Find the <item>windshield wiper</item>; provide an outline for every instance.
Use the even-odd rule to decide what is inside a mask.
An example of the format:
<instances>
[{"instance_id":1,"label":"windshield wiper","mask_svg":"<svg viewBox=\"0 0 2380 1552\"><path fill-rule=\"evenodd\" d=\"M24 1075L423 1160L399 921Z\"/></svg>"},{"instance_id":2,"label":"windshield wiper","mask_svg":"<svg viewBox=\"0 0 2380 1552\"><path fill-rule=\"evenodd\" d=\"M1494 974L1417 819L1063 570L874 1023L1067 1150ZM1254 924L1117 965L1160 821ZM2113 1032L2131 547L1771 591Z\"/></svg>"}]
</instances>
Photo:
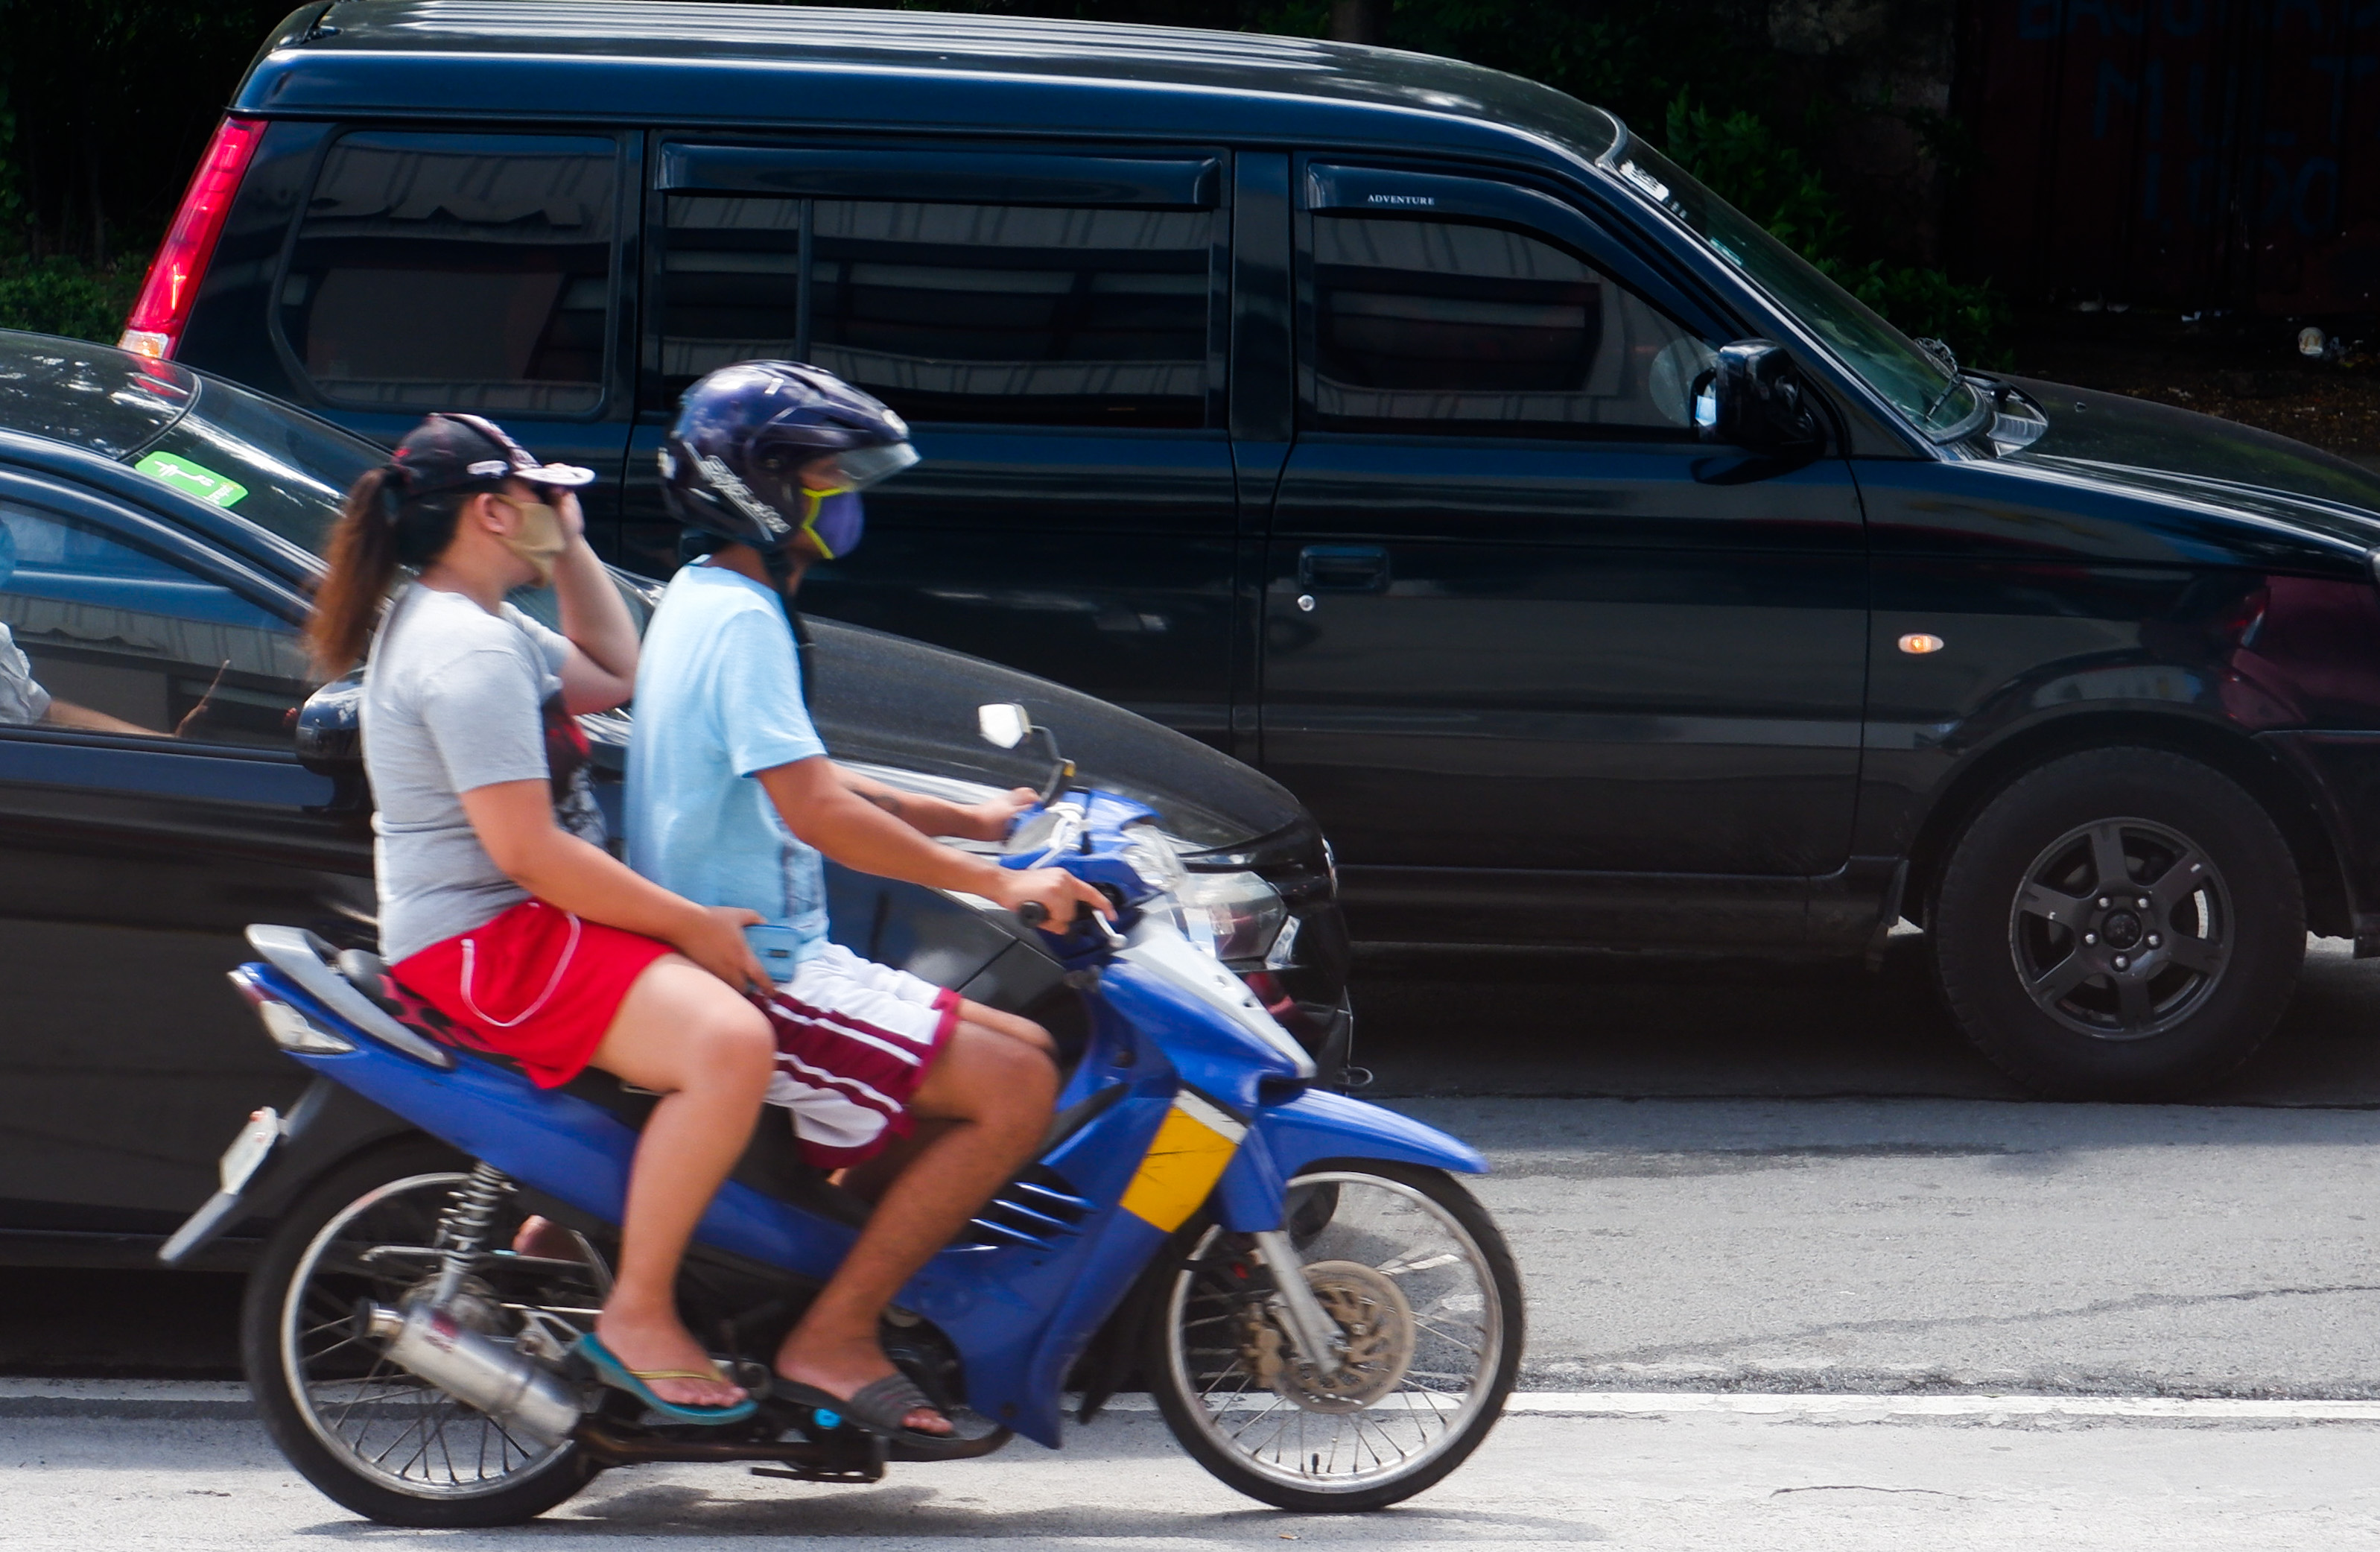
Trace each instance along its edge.
<instances>
[{"instance_id":1,"label":"windshield wiper","mask_svg":"<svg viewBox=\"0 0 2380 1552\"><path fill-rule=\"evenodd\" d=\"M1956 355L1943 340L1931 337L1916 337L1912 340L1948 373L1949 379L1940 395L1927 404L1920 418L1922 423L1930 424L1934 415L1964 380Z\"/></svg>"}]
</instances>

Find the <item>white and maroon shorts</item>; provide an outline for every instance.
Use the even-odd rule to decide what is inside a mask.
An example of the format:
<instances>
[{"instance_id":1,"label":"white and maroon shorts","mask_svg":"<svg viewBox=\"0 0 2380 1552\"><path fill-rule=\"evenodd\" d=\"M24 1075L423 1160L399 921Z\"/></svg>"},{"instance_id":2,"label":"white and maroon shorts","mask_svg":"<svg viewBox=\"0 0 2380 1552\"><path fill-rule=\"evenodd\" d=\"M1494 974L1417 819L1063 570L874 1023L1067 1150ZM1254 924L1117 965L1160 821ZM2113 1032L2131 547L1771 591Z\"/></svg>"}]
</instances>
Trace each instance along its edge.
<instances>
[{"instance_id":1,"label":"white and maroon shorts","mask_svg":"<svg viewBox=\"0 0 2380 1552\"><path fill-rule=\"evenodd\" d=\"M808 1161L832 1170L860 1163L913 1129L908 1104L957 1025L961 999L957 994L898 969L875 964L831 942L799 966L791 981L778 985L763 1006L773 1026L778 1054L767 1102L791 1110L796 1138Z\"/></svg>"}]
</instances>

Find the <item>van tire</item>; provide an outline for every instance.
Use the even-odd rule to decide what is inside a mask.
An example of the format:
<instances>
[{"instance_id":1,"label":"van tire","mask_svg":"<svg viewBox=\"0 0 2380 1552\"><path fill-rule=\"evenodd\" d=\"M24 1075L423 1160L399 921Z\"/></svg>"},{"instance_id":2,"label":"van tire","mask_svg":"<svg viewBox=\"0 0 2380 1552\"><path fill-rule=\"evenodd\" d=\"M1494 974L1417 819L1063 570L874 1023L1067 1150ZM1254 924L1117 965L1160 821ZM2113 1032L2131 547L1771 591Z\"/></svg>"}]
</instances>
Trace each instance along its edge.
<instances>
[{"instance_id":1,"label":"van tire","mask_svg":"<svg viewBox=\"0 0 2380 1552\"><path fill-rule=\"evenodd\" d=\"M2268 814L2239 784L2204 764L2163 750L2116 746L2059 757L2018 777L1975 814L1957 840L1938 882L1929 920L1937 977L1952 1018L1968 1039L2002 1071L2038 1095L2064 1099L2156 1100L2195 1094L2236 1072L2270 1036L2301 972L2306 930L2303 888L2291 853Z\"/></svg>"}]
</instances>

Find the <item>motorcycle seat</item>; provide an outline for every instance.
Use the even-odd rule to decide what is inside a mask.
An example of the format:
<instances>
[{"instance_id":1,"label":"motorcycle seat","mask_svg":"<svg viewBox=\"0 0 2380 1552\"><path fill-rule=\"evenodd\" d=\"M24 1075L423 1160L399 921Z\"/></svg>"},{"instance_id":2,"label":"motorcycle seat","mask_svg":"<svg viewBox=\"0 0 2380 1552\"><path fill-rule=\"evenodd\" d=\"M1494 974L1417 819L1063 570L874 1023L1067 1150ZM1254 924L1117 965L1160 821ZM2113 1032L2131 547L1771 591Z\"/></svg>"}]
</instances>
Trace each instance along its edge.
<instances>
[{"instance_id":1,"label":"motorcycle seat","mask_svg":"<svg viewBox=\"0 0 2380 1552\"><path fill-rule=\"evenodd\" d=\"M868 1204L837 1187L802 1156L792 1130L783 1113L764 1109L752 1139L731 1178L775 1199L855 1227L868 1220ZM518 1070L508 1058L457 1039L448 1020L433 1008L401 994L388 977L386 962L379 955L350 948L339 954L335 966L343 978L395 1019L443 1045L463 1050L472 1057ZM640 1130L660 1096L590 1067L561 1086L560 1091L605 1109L633 1130Z\"/></svg>"}]
</instances>

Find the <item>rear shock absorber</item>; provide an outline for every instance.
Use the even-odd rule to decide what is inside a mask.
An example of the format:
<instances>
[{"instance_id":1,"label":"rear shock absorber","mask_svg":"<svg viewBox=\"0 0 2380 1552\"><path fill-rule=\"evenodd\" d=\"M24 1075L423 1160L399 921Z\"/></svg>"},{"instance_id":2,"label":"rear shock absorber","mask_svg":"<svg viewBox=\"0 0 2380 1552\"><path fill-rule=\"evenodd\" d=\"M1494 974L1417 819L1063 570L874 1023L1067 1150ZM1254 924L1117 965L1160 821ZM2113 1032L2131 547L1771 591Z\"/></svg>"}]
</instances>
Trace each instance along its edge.
<instances>
[{"instance_id":1,"label":"rear shock absorber","mask_svg":"<svg viewBox=\"0 0 2380 1552\"><path fill-rule=\"evenodd\" d=\"M443 1253L439 1277L431 1301L433 1307L443 1306L458 1292L480 1253L483 1240L498 1211L516 1187L506 1175L483 1161L475 1163L470 1176L455 1189L440 1218L436 1233L436 1248Z\"/></svg>"}]
</instances>

